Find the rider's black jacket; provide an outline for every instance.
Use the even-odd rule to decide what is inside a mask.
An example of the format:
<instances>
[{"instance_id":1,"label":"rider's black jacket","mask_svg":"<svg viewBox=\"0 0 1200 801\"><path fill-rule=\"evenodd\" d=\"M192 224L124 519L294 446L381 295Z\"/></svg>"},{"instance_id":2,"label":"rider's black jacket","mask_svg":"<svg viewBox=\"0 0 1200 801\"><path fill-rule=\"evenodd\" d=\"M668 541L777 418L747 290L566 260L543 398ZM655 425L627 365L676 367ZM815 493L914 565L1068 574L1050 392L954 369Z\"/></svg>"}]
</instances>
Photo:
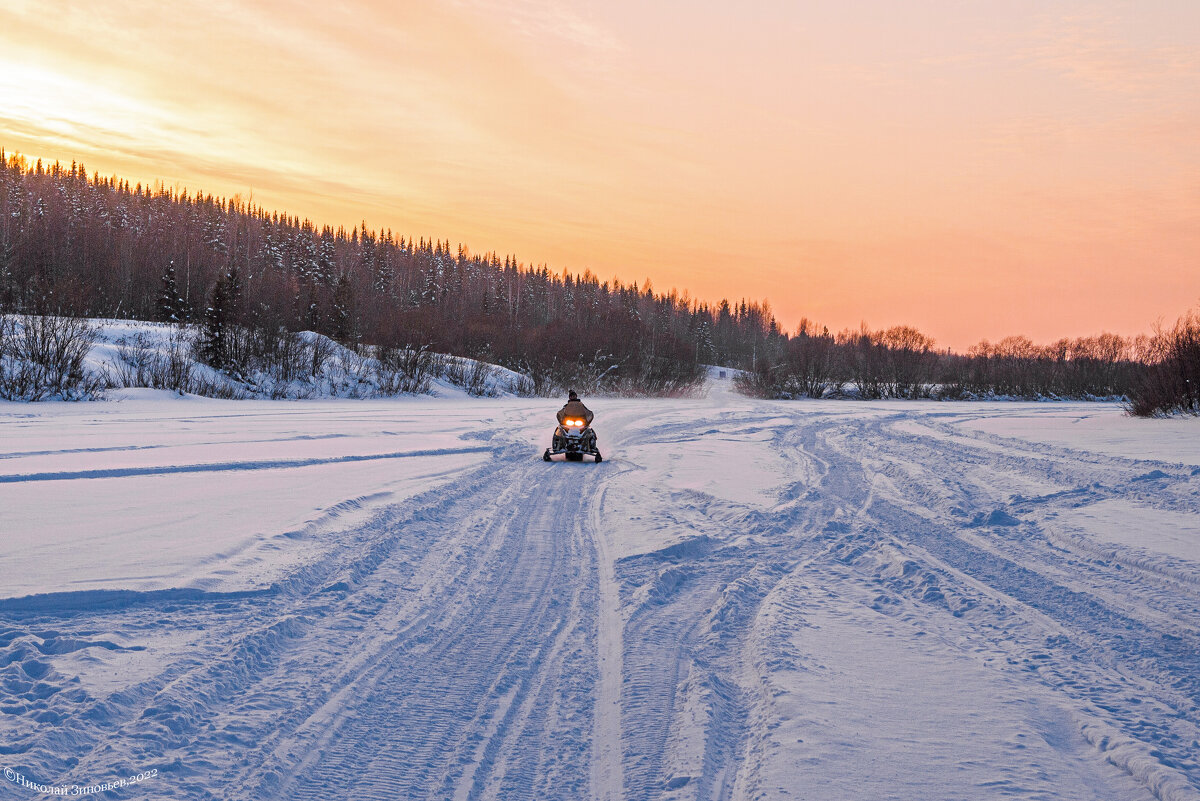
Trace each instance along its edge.
<instances>
[{"instance_id":1,"label":"rider's black jacket","mask_svg":"<svg viewBox=\"0 0 1200 801\"><path fill-rule=\"evenodd\" d=\"M580 400L572 400L567 402L557 414L558 421L561 425L564 419L571 418L582 417L589 426L595 415Z\"/></svg>"}]
</instances>

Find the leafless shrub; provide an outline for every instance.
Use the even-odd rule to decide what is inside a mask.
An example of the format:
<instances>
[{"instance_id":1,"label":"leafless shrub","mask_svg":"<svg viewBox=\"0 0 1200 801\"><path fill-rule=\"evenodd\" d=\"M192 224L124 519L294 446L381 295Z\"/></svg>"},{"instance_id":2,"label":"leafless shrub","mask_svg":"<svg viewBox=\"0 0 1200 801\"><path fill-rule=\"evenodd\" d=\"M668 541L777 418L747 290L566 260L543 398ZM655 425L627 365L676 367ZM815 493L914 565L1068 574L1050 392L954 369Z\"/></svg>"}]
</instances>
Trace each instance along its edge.
<instances>
[{"instance_id":1,"label":"leafless shrub","mask_svg":"<svg viewBox=\"0 0 1200 801\"><path fill-rule=\"evenodd\" d=\"M615 373L612 380L602 383L602 392L624 396L645 397L694 397L703 390L706 375L704 367L665 359L649 359L634 367L624 366L620 373Z\"/></svg>"},{"instance_id":2,"label":"leafless shrub","mask_svg":"<svg viewBox=\"0 0 1200 801\"><path fill-rule=\"evenodd\" d=\"M460 387L465 386L466 380L466 368L463 359L452 358L445 361L444 368L441 377L443 377L452 384Z\"/></svg>"},{"instance_id":3,"label":"leafless shrub","mask_svg":"<svg viewBox=\"0 0 1200 801\"><path fill-rule=\"evenodd\" d=\"M370 384L372 374L375 370L373 366L374 360L371 355L372 349L367 346L359 344L352 348L348 348L342 352L342 366L345 380L350 387L349 393L350 397L361 397L375 393Z\"/></svg>"},{"instance_id":4,"label":"leafless shrub","mask_svg":"<svg viewBox=\"0 0 1200 801\"><path fill-rule=\"evenodd\" d=\"M62 392L79 387L87 380L84 374L84 361L96 338L97 330L84 319L49 315L37 316L27 316L23 319L21 336L19 340L19 356L47 368L53 391Z\"/></svg>"},{"instance_id":5,"label":"leafless shrub","mask_svg":"<svg viewBox=\"0 0 1200 801\"><path fill-rule=\"evenodd\" d=\"M0 398L8 400L19 400L36 401L42 399L50 391L45 368L19 357L18 338L19 327L15 316L0 315Z\"/></svg>"},{"instance_id":6,"label":"leafless shrub","mask_svg":"<svg viewBox=\"0 0 1200 801\"><path fill-rule=\"evenodd\" d=\"M1104 332L1094 337L1060 340L1050 345L1040 347L1024 336L1007 337L994 344L984 341L969 349L965 356L950 354L941 357L939 398L975 397L1070 398L1090 399L1127 396L1146 369L1146 360L1137 341Z\"/></svg>"},{"instance_id":7,"label":"leafless shrub","mask_svg":"<svg viewBox=\"0 0 1200 801\"><path fill-rule=\"evenodd\" d=\"M167 344L165 352L159 348L147 334L141 333L118 341L117 362L108 372L109 385L120 387L141 387L170 390L181 393L197 394L193 376L194 364L191 358L192 343L185 330L176 330Z\"/></svg>"},{"instance_id":8,"label":"leafless shrub","mask_svg":"<svg viewBox=\"0 0 1200 801\"><path fill-rule=\"evenodd\" d=\"M1146 417L1167 415L1177 413L1200 414L1200 312L1191 312L1180 319L1171 330L1158 330L1146 349L1146 356L1151 363L1130 394L1127 409L1130 414Z\"/></svg>"},{"instance_id":9,"label":"leafless shrub","mask_svg":"<svg viewBox=\"0 0 1200 801\"><path fill-rule=\"evenodd\" d=\"M181 327L173 331L164 348L157 345L149 335L142 333L118 341L117 362L105 372L109 386L120 388L149 388L222 399L240 399L245 397L245 391L231 382L203 374L193 360L194 345L192 333L186 328Z\"/></svg>"},{"instance_id":10,"label":"leafless shrub","mask_svg":"<svg viewBox=\"0 0 1200 801\"><path fill-rule=\"evenodd\" d=\"M96 338L97 330L84 319L53 315L5 316L0 332L0 397L16 400L36 400L55 396L67 399L82 399L97 396L104 387L103 377L85 371L84 362Z\"/></svg>"},{"instance_id":11,"label":"leafless shrub","mask_svg":"<svg viewBox=\"0 0 1200 801\"><path fill-rule=\"evenodd\" d=\"M215 380L210 377L193 374L190 385L190 394L219 399L239 400L247 398L247 392L241 387L225 380Z\"/></svg>"},{"instance_id":12,"label":"leafless shrub","mask_svg":"<svg viewBox=\"0 0 1200 801\"><path fill-rule=\"evenodd\" d=\"M536 397L535 385L531 378L523 374L517 373L509 378L506 383L506 390L511 394L521 397Z\"/></svg>"},{"instance_id":13,"label":"leafless shrub","mask_svg":"<svg viewBox=\"0 0 1200 801\"><path fill-rule=\"evenodd\" d=\"M469 360L457 357L449 357L446 361L444 376L449 382L464 389L472 397L496 397L498 393L493 380L496 370L489 364L480 360Z\"/></svg>"},{"instance_id":14,"label":"leafless shrub","mask_svg":"<svg viewBox=\"0 0 1200 801\"><path fill-rule=\"evenodd\" d=\"M313 346L299 333L277 324L250 326L228 325L222 334L225 356L222 364L214 365L234 379L253 386L261 381L266 386L256 388L274 398L290 397L303 392L294 385L312 374L313 366L322 367L333 347L321 347L323 353L313 354ZM197 361L205 361L203 337L199 337L193 349Z\"/></svg>"},{"instance_id":15,"label":"leafless shrub","mask_svg":"<svg viewBox=\"0 0 1200 801\"><path fill-rule=\"evenodd\" d=\"M858 332L844 331L838 336L838 343L842 346L849 377L857 387L859 397L866 399L878 399L888 397L887 371L888 367L888 358L887 347L883 344L879 333L870 331L864 324Z\"/></svg>"},{"instance_id":16,"label":"leafless shrub","mask_svg":"<svg viewBox=\"0 0 1200 801\"><path fill-rule=\"evenodd\" d=\"M299 333L280 328L262 330L262 343L258 352L260 364L256 366L271 377L277 385L281 383L290 383L298 380L306 374L311 363L309 356L309 348Z\"/></svg>"},{"instance_id":17,"label":"leafless shrub","mask_svg":"<svg viewBox=\"0 0 1200 801\"><path fill-rule=\"evenodd\" d=\"M495 369L490 364L477 360L472 362L467 374L467 381L465 388L469 395L476 397L495 397L499 394L494 383Z\"/></svg>"},{"instance_id":18,"label":"leafless shrub","mask_svg":"<svg viewBox=\"0 0 1200 801\"><path fill-rule=\"evenodd\" d=\"M332 357L337 347L336 343L326 337L319 335L312 335L307 343L309 354L310 374L314 379L322 374L327 364Z\"/></svg>"},{"instance_id":19,"label":"leafless shrub","mask_svg":"<svg viewBox=\"0 0 1200 801\"><path fill-rule=\"evenodd\" d=\"M880 333L877 337L886 350L886 396L896 398L914 398L927 396L937 358L933 349L934 341L914 328L906 326L897 326Z\"/></svg>"},{"instance_id":20,"label":"leafless shrub","mask_svg":"<svg viewBox=\"0 0 1200 801\"><path fill-rule=\"evenodd\" d=\"M562 393L564 379L557 359L552 357L547 359L535 358L526 358L518 364L517 369L528 381L528 397L550 397Z\"/></svg>"},{"instance_id":21,"label":"leafless shrub","mask_svg":"<svg viewBox=\"0 0 1200 801\"><path fill-rule=\"evenodd\" d=\"M734 388L740 393L749 397L765 399L778 399L786 397L790 398L783 388L777 370L764 363L755 370L741 372L734 376L733 381ZM775 367L783 367L782 364Z\"/></svg>"},{"instance_id":22,"label":"leafless shrub","mask_svg":"<svg viewBox=\"0 0 1200 801\"><path fill-rule=\"evenodd\" d=\"M352 348L347 348L343 355L343 368L349 374L356 377L365 377L370 371L369 363L373 356L373 350L370 346L359 344Z\"/></svg>"},{"instance_id":23,"label":"leafless shrub","mask_svg":"<svg viewBox=\"0 0 1200 801\"><path fill-rule=\"evenodd\" d=\"M1099 399L1125 397L1146 368L1147 343L1107 333L1091 337L1065 339L1043 347L1022 336L1007 337L995 343L981 342L964 355L934 350L932 339L905 325L875 332L865 327L844 331L835 338L804 322L797 334L769 349L754 368L735 382L741 392L758 397L820 397L840 394L845 383L851 381L859 398L913 398L966 399L996 397Z\"/></svg>"},{"instance_id":24,"label":"leafless shrub","mask_svg":"<svg viewBox=\"0 0 1200 801\"><path fill-rule=\"evenodd\" d=\"M791 394L818 399L830 392L840 390L845 381L840 376L841 364L834 338L825 328L818 332L816 326L802 319L796 336L789 341L786 352L786 364L784 390Z\"/></svg>"},{"instance_id":25,"label":"leafless shrub","mask_svg":"<svg viewBox=\"0 0 1200 801\"><path fill-rule=\"evenodd\" d=\"M378 348L377 359L377 380L380 394L387 396L401 394L424 394L429 392L433 380L444 372L445 365L439 354L430 351L429 346L411 347L396 347L387 346Z\"/></svg>"},{"instance_id":26,"label":"leafless shrub","mask_svg":"<svg viewBox=\"0 0 1200 801\"><path fill-rule=\"evenodd\" d=\"M611 395L645 397L651 396L682 397L696 394L704 388L705 369L697 364L649 355L619 359L604 351L597 351L591 358L574 361L561 361L553 358L541 363L522 363L520 371L529 376L535 395L544 397L564 394L572 388L584 396Z\"/></svg>"}]
</instances>

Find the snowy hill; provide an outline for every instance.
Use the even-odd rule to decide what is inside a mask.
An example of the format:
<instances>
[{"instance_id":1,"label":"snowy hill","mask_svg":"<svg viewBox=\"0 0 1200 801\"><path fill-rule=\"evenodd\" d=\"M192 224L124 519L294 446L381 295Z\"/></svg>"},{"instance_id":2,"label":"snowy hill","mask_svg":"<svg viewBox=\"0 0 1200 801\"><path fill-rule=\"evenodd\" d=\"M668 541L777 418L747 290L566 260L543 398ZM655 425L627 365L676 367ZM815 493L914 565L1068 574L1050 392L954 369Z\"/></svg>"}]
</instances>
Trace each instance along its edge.
<instances>
[{"instance_id":1,"label":"snowy hill","mask_svg":"<svg viewBox=\"0 0 1200 801\"><path fill-rule=\"evenodd\" d=\"M281 333L266 356L247 360L247 370L216 370L196 358L198 330L167 324L120 320L63 321L60 327L54 318L10 317L6 319L9 347L0 347L0 399L146 397L140 390L162 390L172 394L242 399L367 398L419 393L448 398L471 396L500 397L524 392L529 385L526 377L502 367L462 357L419 351L395 350L384 356L377 348L350 349L316 332ZM62 341L74 334L91 341L89 347L72 341L68 347L83 347L84 354L74 383L51 381L44 393L4 391L5 386L20 387L13 374L34 364L35 370L65 349ZM26 345L25 327L46 326ZM25 352L40 347L49 359Z\"/></svg>"}]
</instances>

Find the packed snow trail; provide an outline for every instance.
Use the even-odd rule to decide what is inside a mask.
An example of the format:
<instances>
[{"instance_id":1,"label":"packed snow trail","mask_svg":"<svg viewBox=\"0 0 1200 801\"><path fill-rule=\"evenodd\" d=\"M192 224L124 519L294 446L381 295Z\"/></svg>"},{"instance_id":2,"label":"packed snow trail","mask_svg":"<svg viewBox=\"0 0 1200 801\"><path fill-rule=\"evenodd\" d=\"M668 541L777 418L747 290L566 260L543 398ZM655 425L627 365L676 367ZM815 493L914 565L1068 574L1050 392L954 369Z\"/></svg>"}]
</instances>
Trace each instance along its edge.
<instances>
[{"instance_id":1,"label":"packed snow trail","mask_svg":"<svg viewBox=\"0 0 1200 801\"><path fill-rule=\"evenodd\" d=\"M1200 799L1200 426L1136 429L1112 407L1078 404L761 403L732 395L719 382L706 400L594 402L605 463L541 463L555 403L533 401L273 404L149 403L100 413L77 407L0 407L8 437L0 453L1 565L16 591L0 591L0 762L39 782L82 785L157 768L159 775L121 793L156 798L684 799L843 798ZM84 501L129 517L90 522ZM91 549L92 565L70 548L72 525ZM4 781L0 798L29 798L30 790ZM113 542L149 551L123 563Z\"/></svg>"}]
</instances>

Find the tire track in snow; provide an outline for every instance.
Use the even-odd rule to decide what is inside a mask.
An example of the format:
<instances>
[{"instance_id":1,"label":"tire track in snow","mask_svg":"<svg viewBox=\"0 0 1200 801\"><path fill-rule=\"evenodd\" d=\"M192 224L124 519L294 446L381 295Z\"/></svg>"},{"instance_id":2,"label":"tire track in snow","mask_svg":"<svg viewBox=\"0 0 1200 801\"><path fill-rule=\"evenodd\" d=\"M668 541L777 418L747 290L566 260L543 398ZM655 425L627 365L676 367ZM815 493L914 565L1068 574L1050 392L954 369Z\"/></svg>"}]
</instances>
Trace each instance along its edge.
<instances>
[{"instance_id":1,"label":"tire track in snow","mask_svg":"<svg viewBox=\"0 0 1200 801\"><path fill-rule=\"evenodd\" d=\"M435 612L420 628L389 645L378 680L349 702L330 749L279 790L279 797L324 797L333 776L350 792L415 798L542 797L579 797L586 794L586 779L592 736L592 699L595 677L595 557L588 535L575 521L586 519L581 502L597 479L594 470L538 464L510 466L509 491L493 499L486 493L456 504L446 517L429 522L444 534L468 535L472 518L479 518L478 541L463 554L468 580L435 601ZM559 724L548 730L547 718Z\"/></svg>"},{"instance_id":2,"label":"tire track in snow","mask_svg":"<svg viewBox=\"0 0 1200 801\"><path fill-rule=\"evenodd\" d=\"M601 520L605 489L591 503L588 517L597 552L599 591L599 607L597 615L598 642L597 653L599 678L596 691L596 720L593 740L591 788L591 797L597 801L621 801L624 797L621 699L623 668L623 650L625 621L621 610L620 595L610 549L607 544L608 535Z\"/></svg>"},{"instance_id":3,"label":"tire track in snow","mask_svg":"<svg viewBox=\"0 0 1200 801\"><path fill-rule=\"evenodd\" d=\"M1191 583L1129 568L1043 531L1053 510L1115 498L1176 511L1197 511L1194 489L1177 475L1140 482L1156 465L1008 441L970 436L917 411L859 414L857 405L777 405L746 412L661 406L656 413L607 417L612 459L600 465L542 464L526 447L492 448L493 460L432 493L391 507L369 501L374 517L326 523L337 549L261 596L238 598L143 597L131 605L82 613L58 602L0 625L0 667L20 709L5 715L7 760L41 767L47 779L88 778L124 767L163 769L153 795L165 798L326 798L330 797L728 799L772 797L771 760L793 760L801 748L777 738L776 678L801 669L805 602L888 622L887 631L949 649L1016 685L1053 693L1064 712L1042 726L1055 748L1084 744L1098 763L1109 760L1160 799L1194 799L1197 779L1197 617ZM677 448L714 430L748 436L779 464L779 502L765 508L645 480L634 446ZM193 644L153 675L107 695L74 687L41 649L122 647L162 625L197 634ZM975 788L975 797L1036 797L1036 770L998 764L996 783ZM634 509L648 526L672 533L670 544L613 561ZM831 768L806 762L789 788L803 797ZM989 525L988 514L1011 513L1016 525Z\"/></svg>"},{"instance_id":4,"label":"tire track in snow","mask_svg":"<svg viewBox=\"0 0 1200 801\"><path fill-rule=\"evenodd\" d=\"M183 603L181 619L214 628L207 647L193 658L175 662L141 689L96 702L108 724L94 725L67 750L44 738L41 750L47 776L82 775L115 761L161 766L166 778L160 797L210 797L216 788L221 798L320 797L356 792L407 797L585 797L588 791L596 682L597 565L592 514L585 508L608 465L547 465L512 447L493 463L423 498L383 510L372 520L343 532L344 547L284 582L266 598L224 598L230 621L223 621L189 597L149 596L119 612L126 621L135 614L161 614L168 600ZM232 634L232 648L217 644ZM71 622L87 626L86 613ZM470 450L499 453L492 447Z\"/></svg>"},{"instance_id":5,"label":"tire track in snow","mask_svg":"<svg viewBox=\"0 0 1200 801\"><path fill-rule=\"evenodd\" d=\"M1067 557L1074 570L1060 577L1046 571L1046 550L1014 528L1010 552L979 548L978 537L990 533L970 516L1011 507L1016 489L1045 483L1087 487L1102 481L1099 498L1121 492L1141 502L1156 495L1134 481L1154 465L1039 446L1008 442L999 456L991 442L946 442L898 430L892 423L919 416L909 413L865 416L798 413L770 446L806 478L783 488L776 508L756 511L690 491L644 490L634 506L657 509L657 527L690 533L692 540L617 563L627 612L623 713L626 789L629 798L722 798L732 782L734 798L757 793L760 750L780 747L771 741L770 686L744 664L752 642L761 599L778 585L770 566L782 551L792 561L785 574L801 570L836 582L829 591L905 619L1017 681L1033 680L1061 694L1079 724L1071 742L1088 745L1160 798L1192 798L1196 725L1194 704L1196 628L1193 622L1165 630L1140 613L1133 584L1126 584L1127 604L1101 592L1085 554ZM712 421L646 424L656 442L677 443ZM725 598L741 599L740 620L718 636L713 613ZM1165 588L1144 572L1134 582L1146 597L1174 598L1177 581ZM1155 505L1179 510L1196 508L1181 479L1182 493L1155 498ZM737 771L735 783L724 779L723 769ZM775 605L787 609L786 593ZM722 649L706 648L717 637Z\"/></svg>"},{"instance_id":6,"label":"tire track in snow","mask_svg":"<svg viewBox=\"0 0 1200 801\"><path fill-rule=\"evenodd\" d=\"M434 515L468 491L475 491L469 473L463 482L434 490L399 507L383 508L372 521L331 536L331 542L343 541L321 560L278 583L271 594L235 602L197 603L186 597L148 603L109 614L70 610L66 619L30 617L31 626L43 620L70 628L111 627L118 631L167 626L180 630L203 629L207 636L166 666L162 674L106 698L77 698L73 715L90 722L63 743L56 729L45 729L23 749L40 757L40 775L85 776L109 770L117 758L128 760L127 765L157 765L177 782L159 790L163 797L204 797L206 784L195 775L197 765L206 773L221 773L223 764L255 762L246 746L262 737L268 741L289 730L288 718L277 711L291 707L306 708L328 690L321 684L336 678L342 654L321 654L324 641L348 643L344 631L382 607L355 599L343 604L332 603L339 590L379 574L381 563L393 568L385 579L399 583L412 571L407 555L419 557L435 543L408 535L408 525ZM332 666L321 667L322 656L329 656ZM228 797L228 776L221 796Z\"/></svg>"},{"instance_id":7,"label":"tire track in snow","mask_svg":"<svg viewBox=\"0 0 1200 801\"><path fill-rule=\"evenodd\" d=\"M0 475L0 483L15 483L120 478L139 476L196 473L290 469L313 466L449 455L494 453L495 449L489 446L469 446L460 448L431 449L375 454L352 454L342 456L194 464L100 469L77 471L66 471L26 474Z\"/></svg>"},{"instance_id":8,"label":"tire track in snow","mask_svg":"<svg viewBox=\"0 0 1200 801\"><path fill-rule=\"evenodd\" d=\"M890 490L868 508L873 531L843 550L841 560L888 573L889 558L875 561L881 535L906 546L909 559L927 564L912 575L924 584L918 600L945 606L945 590L961 579L987 588L1034 633L1041 628L1043 642L995 643L1011 663L1072 700L1083 734L1107 758L1132 774L1159 797L1187 798L1200 772L1196 759L1196 699L1200 697L1200 666L1194 658L1200 642L1195 620L1164 629L1156 617L1136 614L1140 604L1131 594L1176 596L1180 584L1156 582L1144 572L1139 580L1126 580L1128 596L1123 604L1114 594L1122 582L1110 582L1102 593L1095 582L1080 586L1078 579L1087 571L1105 572L1093 559L1072 557L1044 549L1031 520L1007 528L978 529L959 509L1012 509L1013 495L996 493L1007 481L988 477L998 474L1017 480L1092 487L1102 498L1118 495L1144 501L1146 492L1128 479L1145 472L1145 464L1091 454L1081 461L1077 453L1040 445L1024 451L1011 441L1001 458L957 441L951 445L932 437L896 436L886 421L864 421L838 437L826 459L850 469L862 462L864 450L880 463L876 468L891 478ZM972 626L988 625L1005 641L1022 632L1014 619L987 621L986 606L965 616ZM1052 561L1074 562L1067 585L1045 566ZM1122 735L1116 739L1091 735L1097 715ZM980 550L978 537L985 534L1004 542L1004 551ZM1183 495L1165 502L1171 508L1196 507ZM942 582L931 585L922 576L941 576ZM1110 477L1106 487L1097 487L1096 478ZM902 580L891 578L892 586L903 586ZM1032 507L1024 507L1028 516L1036 517Z\"/></svg>"}]
</instances>

